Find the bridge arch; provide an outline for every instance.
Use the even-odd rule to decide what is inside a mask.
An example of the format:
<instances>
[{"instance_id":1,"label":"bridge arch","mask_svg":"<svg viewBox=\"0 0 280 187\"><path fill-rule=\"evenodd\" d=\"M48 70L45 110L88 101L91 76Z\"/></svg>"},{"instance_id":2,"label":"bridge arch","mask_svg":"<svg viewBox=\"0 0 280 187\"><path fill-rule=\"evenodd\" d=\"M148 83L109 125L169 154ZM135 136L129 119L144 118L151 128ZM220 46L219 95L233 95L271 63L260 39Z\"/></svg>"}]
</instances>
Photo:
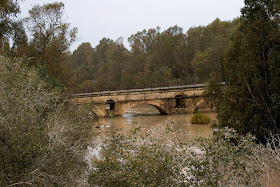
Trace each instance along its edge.
<instances>
[{"instance_id":1,"label":"bridge arch","mask_svg":"<svg viewBox=\"0 0 280 187\"><path fill-rule=\"evenodd\" d=\"M139 101L137 102L128 102L124 104L122 104L121 109L119 111L119 115L122 116L130 109L136 106L144 104L150 105L156 108L160 113L160 114L165 115L169 114L168 110L165 107L163 103L154 101L155 102L147 101Z\"/></svg>"},{"instance_id":2,"label":"bridge arch","mask_svg":"<svg viewBox=\"0 0 280 187\"><path fill-rule=\"evenodd\" d=\"M201 104L205 102L206 101L202 98L197 102L196 103L192 109L192 113L195 113L198 108Z\"/></svg>"}]
</instances>

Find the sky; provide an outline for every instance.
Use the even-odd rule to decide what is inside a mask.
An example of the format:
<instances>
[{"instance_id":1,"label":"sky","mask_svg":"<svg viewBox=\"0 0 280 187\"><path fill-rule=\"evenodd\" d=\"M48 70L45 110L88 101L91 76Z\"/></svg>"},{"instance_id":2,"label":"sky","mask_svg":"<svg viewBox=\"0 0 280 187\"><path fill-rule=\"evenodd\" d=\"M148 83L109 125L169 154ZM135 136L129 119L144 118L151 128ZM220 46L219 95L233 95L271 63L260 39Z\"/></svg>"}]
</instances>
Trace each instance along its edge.
<instances>
[{"instance_id":1,"label":"sky","mask_svg":"<svg viewBox=\"0 0 280 187\"><path fill-rule=\"evenodd\" d=\"M59 0L65 4L65 22L70 23L72 27L78 27L78 32L77 41L71 46L71 51L75 50L82 42L90 42L93 48L95 47L103 37L109 38L115 41L120 37L124 37L124 45L129 49L129 43L127 42L127 38L136 33L145 29L156 28L157 26L161 27L161 31L173 26L177 25L183 28L185 33L190 27L205 26L212 22L217 18L223 21L231 20L239 16L240 16L240 10L244 5L243 0L78 0ZM22 13L20 17L24 17L28 16L28 11L33 5L58 2L54 0L24 0L21 4Z\"/></svg>"}]
</instances>

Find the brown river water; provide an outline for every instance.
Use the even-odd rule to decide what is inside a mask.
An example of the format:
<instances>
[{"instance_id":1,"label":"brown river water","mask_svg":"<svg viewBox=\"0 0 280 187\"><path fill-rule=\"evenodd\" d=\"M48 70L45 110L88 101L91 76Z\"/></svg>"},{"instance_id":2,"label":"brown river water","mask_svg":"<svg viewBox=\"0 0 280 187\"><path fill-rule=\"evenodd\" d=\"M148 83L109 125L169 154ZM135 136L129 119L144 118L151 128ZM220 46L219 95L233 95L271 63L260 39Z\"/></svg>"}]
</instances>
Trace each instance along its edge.
<instances>
[{"instance_id":1,"label":"brown river water","mask_svg":"<svg viewBox=\"0 0 280 187\"><path fill-rule=\"evenodd\" d=\"M190 124L190 121L193 114L171 115L160 115L159 111L154 107L150 105L139 105L132 108L125 113L123 117L111 118L102 118L98 120L93 124L96 128L93 129L94 138L93 139L94 142L99 143L101 142L109 131L110 127L118 128L122 129L119 131L124 134L129 133L130 128L140 123L144 129L149 129L153 127L163 123L169 120L171 120L177 123L179 128L185 131L186 136L186 140L199 136L207 137L212 135L212 130L211 132L210 124L205 125L205 124L201 125L197 124ZM202 112L211 118L212 121L216 119L217 113L213 112Z\"/></svg>"}]
</instances>

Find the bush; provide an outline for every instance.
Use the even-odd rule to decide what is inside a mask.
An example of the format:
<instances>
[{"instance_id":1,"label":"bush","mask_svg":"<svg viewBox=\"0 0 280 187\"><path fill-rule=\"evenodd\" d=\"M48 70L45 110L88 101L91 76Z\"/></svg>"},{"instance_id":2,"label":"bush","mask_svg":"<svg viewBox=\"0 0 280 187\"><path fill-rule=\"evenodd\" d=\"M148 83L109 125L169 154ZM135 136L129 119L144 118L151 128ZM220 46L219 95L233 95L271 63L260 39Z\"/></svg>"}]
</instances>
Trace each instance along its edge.
<instances>
[{"instance_id":1,"label":"bush","mask_svg":"<svg viewBox=\"0 0 280 187\"><path fill-rule=\"evenodd\" d=\"M260 178L262 173L259 167L255 167L252 163L253 159L253 150L258 146L255 142L256 139L252 135L244 136L239 136L234 129L224 128L226 129L213 129L213 137L205 139L206 138L199 138L192 142L192 146L197 146L202 152L203 154L194 152L191 156L188 156L187 163L187 173L189 173L190 177L187 181L190 186L261 186Z\"/></svg>"},{"instance_id":2,"label":"bush","mask_svg":"<svg viewBox=\"0 0 280 187\"><path fill-rule=\"evenodd\" d=\"M0 67L1 71L0 78L0 167L0 186L13 186L18 185L29 186L74 186L80 183L84 175L86 168L85 156L86 152L85 147L87 146L85 140L88 134L84 131L89 128L84 122L88 120L90 116L85 116L87 110L77 106L65 105L66 100L58 90L48 90L48 86L39 78L36 71L26 67L19 59L12 60L0 56Z\"/></svg>"},{"instance_id":3,"label":"bush","mask_svg":"<svg viewBox=\"0 0 280 187\"><path fill-rule=\"evenodd\" d=\"M92 162L92 168L90 175L89 182L91 186L175 186L182 183L183 179L179 172L182 167L183 159L176 148L177 146L175 141L169 139L168 136L174 132L174 122L164 124L159 128L145 133L141 132L140 127L137 127L131 131L131 135L121 135L116 130L112 130L109 137L104 142L101 147L100 155L94 158Z\"/></svg>"},{"instance_id":4,"label":"bush","mask_svg":"<svg viewBox=\"0 0 280 187\"><path fill-rule=\"evenodd\" d=\"M206 115L201 113L196 113L195 115L194 113L191 119L191 124L209 124L211 120L209 119L211 118Z\"/></svg>"},{"instance_id":5,"label":"bush","mask_svg":"<svg viewBox=\"0 0 280 187\"><path fill-rule=\"evenodd\" d=\"M235 130L227 128L223 129L214 129L213 133L213 137L196 139L190 142L186 142L182 139L185 135L181 132L174 129L178 129L175 123L171 121L161 125L147 132L142 132L139 126L132 129L130 135L123 135L114 130L111 131L110 135L101 146L100 154L92 159L92 167L90 172L89 183L92 186L195 186L259 186L264 185L263 178L266 174L268 180L267 184L272 184L271 175L280 172L279 167L280 163L278 159L280 154L279 149L279 143L277 148L255 143L256 138L249 134L245 136L238 135Z\"/></svg>"}]
</instances>

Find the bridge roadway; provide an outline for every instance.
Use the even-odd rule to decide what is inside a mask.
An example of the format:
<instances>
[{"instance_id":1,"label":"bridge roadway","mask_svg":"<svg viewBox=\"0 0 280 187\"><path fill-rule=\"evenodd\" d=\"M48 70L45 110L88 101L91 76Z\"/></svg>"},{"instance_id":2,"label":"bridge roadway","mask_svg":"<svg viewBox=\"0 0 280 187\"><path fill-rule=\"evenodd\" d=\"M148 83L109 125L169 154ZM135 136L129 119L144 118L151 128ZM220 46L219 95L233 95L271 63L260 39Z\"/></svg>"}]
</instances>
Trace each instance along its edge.
<instances>
[{"instance_id":1,"label":"bridge roadway","mask_svg":"<svg viewBox=\"0 0 280 187\"><path fill-rule=\"evenodd\" d=\"M166 87L151 88L137 89L125 90L111 91L95 92L87 93L73 94L71 101L78 104L87 103L93 103L93 111L97 116L102 117L110 117L121 116L129 109L135 106L142 104L148 104L153 106L159 110L161 114L191 113L193 113L202 103L205 105L204 99L202 98L202 94L204 90L205 84L195 84L193 85L176 86Z\"/></svg>"}]
</instances>

